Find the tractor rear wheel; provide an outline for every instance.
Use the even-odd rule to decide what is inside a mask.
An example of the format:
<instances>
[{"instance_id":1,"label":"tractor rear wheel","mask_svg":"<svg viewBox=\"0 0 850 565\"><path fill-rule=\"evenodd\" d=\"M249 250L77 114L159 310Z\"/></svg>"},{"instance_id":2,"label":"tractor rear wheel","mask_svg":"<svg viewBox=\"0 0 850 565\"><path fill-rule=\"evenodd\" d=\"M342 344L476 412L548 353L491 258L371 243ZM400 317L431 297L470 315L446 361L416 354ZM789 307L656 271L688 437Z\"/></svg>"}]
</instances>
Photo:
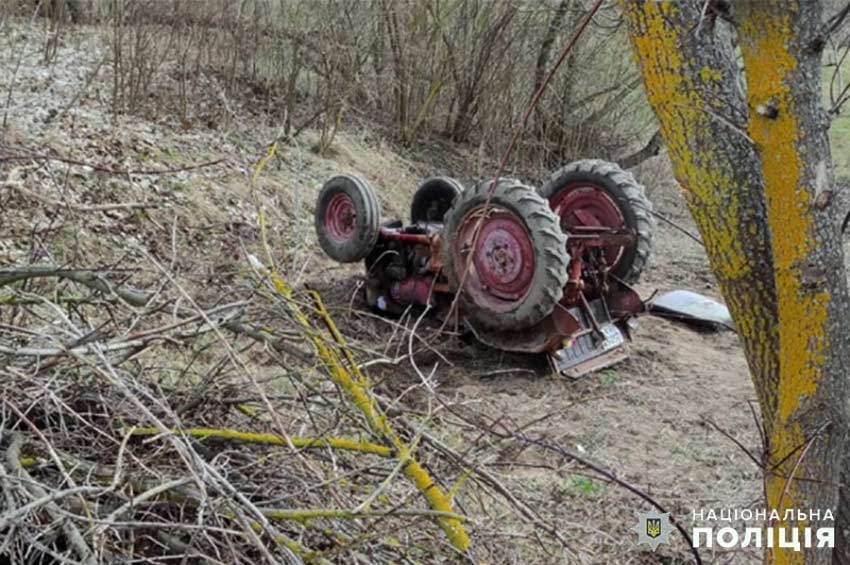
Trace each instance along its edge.
<instances>
[{"instance_id":1,"label":"tractor rear wheel","mask_svg":"<svg viewBox=\"0 0 850 565\"><path fill-rule=\"evenodd\" d=\"M315 210L315 227L319 243L326 254L337 261L345 263L358 261L366 257L373 249L379 236L381 208L373 188L362 178L352 175L342 175L334 177L325 183L319 195Z\"/></svg>"},{"instance_id":2,"label":"tractor rear wheel","mask_svg":"<svg viewBox=\"0 0 850 565\"><path fill-rule=\"evenodd\" d=\"M463 187L458 181L449 177L432 177L423 181L414 194L410 210L411 222L415 224L421 222L430 223L434 222L439 223L443 222L445 215L458 195L463 192Z\"/></svg>"},{"instance_id":3,"label":"tractor rear wheel","mask_svg":"<svg viewBox=\"0 0 850 565\"><path fill-rule=\"evenodd\" d=\"M533 189L513 179L501 179L494 188L492 180L484 182L462 193L446 215L442 239L442 252L445 272L452 290L459 293L464 316L485 328L517 330L530 327L549 315L562 297L567 278L568 255L566 249L566 239L559 227L559 221L546 202Z\"/></svg>"},{"instance_id":4,"label":"tractor rear wheel","mask_svg":"<svg viewBox=\"0 0 850 565\"><path fill-rule=\"evenodd\" d=\"M654 220L652 216L652 205L645 193L645 189L630 172L625 171L615 164L607 161L586 159L571 163L555 171L539 191L540 195L548 200L553 211L560 217L562 229L567 236L578 227L605 227L615 229L628 229L636 235L635 240L628 245L604 247L601 256L606 266L614 276L628 283L637 282L652 252Z\"/></svg>"}]
</instances>

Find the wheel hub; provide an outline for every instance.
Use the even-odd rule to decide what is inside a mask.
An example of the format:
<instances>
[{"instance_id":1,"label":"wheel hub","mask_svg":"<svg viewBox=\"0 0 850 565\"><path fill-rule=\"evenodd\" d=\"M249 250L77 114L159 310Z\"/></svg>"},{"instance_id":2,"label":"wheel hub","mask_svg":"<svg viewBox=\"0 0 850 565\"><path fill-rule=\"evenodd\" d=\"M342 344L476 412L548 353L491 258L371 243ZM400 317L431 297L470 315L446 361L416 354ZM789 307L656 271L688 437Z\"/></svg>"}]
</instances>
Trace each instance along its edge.
<instances>
[{"instance_id":1,"label":"wheel hub","mask_svg":"<svg viewBox=\"0 0 850 565\"><path fill-rule=\"evenodd\" d=\"M601 227L613 229L626 229L626 221L618 205L602 188L586 183L576 183L565 187L551 200L550 205L553 210L561 219L561 225L566 233L577 232L576 228L585 227ZM619 245L613 245L604 248L603 256L608 267L613 268L623 254L623 247Z\"/></svg>"},{"instance_id":2,"label":"wheel hub","mask_svg":"<svg viewBox=\"0 0 850 565\"><path fill-rule=\"evenodd\" d=\"M480 213L470 213L460 231L459 246L460 251L458 264L462 266L471 260L471 267L467 276L465 288L477 303L482 303L501 312L512 308L512 303L524 297L530 289L534 275L535 259L531 238L522 220L510 212L501 210L491 210L482 221L474 251L472 249L475 227L480 218Z\"/></svg>"},{"instance_id":3,"label":"wheel hub","mask_svg":"<svg viewBox=\"0 0 850 565\"><path fill-rule=\"evenodd\" d=\"M483 286L491 293L502 298L511 299L520 298L528 288L533 276L534 261L532 244L524 226L513 215L500 215L489 219L482 227L474 257L475 267Z\"/></svg>"},{"instance_id":4,"label":"wheel hub","mask_svg":"<svg viewBox=\"0 0 850 565\"><path fill-rule=\"evenodd\" d=\"M356 218L356 209L353 201L347 194L336 194L332 198L327 207L324 220L327 231L331 239L338 243L344 243L350 239L355 230Z\"/></svg>"}]
</instances>

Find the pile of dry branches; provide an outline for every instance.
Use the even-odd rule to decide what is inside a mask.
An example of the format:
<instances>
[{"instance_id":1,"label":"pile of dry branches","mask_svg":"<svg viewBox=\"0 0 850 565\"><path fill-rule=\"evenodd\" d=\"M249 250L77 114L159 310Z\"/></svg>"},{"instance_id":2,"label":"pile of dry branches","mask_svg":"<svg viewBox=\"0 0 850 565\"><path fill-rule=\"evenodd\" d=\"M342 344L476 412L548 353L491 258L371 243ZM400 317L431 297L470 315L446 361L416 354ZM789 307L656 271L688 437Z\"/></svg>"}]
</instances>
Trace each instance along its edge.
<instances>
[{"instance_id":1,"label":"pile of dry branches","mask_svg":"<svg viewBox=\"0 0 850 565\"><path fill-rule=\"evenodd\" d=\"M426 556L469 549L464 517L455 511L450 492L452 477L434 460L426 471L416 423L381 402L316 294L295 295L282 278L257 262L243 300L201 306L163 266L161 287L152 293L139 292L103 273L45 267L0 269L3 309L0 325L0 381L2 385L0 530L4 539L0 552L23 564L46 557L85 563L124 561L135 557L180 555L222 563L357 561L392 560L400 554Z\"/></svg>"}]
</instances>

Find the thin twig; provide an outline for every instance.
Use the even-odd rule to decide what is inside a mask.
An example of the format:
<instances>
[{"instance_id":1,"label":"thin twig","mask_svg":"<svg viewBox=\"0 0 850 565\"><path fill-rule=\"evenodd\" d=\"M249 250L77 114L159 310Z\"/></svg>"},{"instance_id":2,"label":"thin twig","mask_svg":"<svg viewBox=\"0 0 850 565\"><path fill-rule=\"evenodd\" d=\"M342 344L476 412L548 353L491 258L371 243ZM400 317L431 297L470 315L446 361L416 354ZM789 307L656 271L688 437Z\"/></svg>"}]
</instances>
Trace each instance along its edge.
<instances>
[{"instance_id":1,"label":"thin twig","mask_svg":"<svg viewBox=\"0 0 850 565\"><path fill-rule=\"evenodd\" d=\"M131 175L143 176L148 175L164 175L195 170L214 166L222 163L226 160L222 158L211 161L177 167L157 169L119 169L99 164L82 161L66 157L34 154L0 154L0 162L21 161L44 162L54 161L61 162L66 164L90 168L98 172L114 175L126 176Z\"/></svg>"}]
</instances>

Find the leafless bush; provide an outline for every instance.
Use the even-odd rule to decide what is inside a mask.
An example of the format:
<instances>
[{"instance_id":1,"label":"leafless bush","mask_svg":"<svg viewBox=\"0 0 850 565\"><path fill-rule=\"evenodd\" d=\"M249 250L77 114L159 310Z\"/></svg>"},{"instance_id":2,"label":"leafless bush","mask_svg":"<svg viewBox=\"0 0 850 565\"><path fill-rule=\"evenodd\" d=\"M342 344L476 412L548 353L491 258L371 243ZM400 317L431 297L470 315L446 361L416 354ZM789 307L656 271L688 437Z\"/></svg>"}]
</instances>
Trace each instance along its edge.
<instances>
[{"instance_id":1,"label":"leafless bush","mask_svg":"<svg viewBox=\"0 0 850 565\"><path fill-rule=\"evenodd\" d=\"M114 73L113 99L115 111L138 111L148 97L154 96L157 108L173 108L184 125L191 125L195 106L210 84L202 78L215 77L227 99L243 100L281 126L283 138L295 136L310 125L320 129L320 150L328 148L340 123L350 115L389 124L400 142L412 146L424 136L439 135L481 146L492 154L502 149L561 45L584 15L582 2L563 0L553 4L512 0L466 0L411 2L336 0L265 0L188 2L176 0L143 0L112 3L110 43ZM519 151L519 161L549 164L582 155L618 156L649 138L641 102L636 94L639 82L622 41L614 33L619 24L614 8L602 11L585 40L571 53L564 69L552 84ZM226 110L207 121L228 123Z\"/></svg>"}]
</instances>

